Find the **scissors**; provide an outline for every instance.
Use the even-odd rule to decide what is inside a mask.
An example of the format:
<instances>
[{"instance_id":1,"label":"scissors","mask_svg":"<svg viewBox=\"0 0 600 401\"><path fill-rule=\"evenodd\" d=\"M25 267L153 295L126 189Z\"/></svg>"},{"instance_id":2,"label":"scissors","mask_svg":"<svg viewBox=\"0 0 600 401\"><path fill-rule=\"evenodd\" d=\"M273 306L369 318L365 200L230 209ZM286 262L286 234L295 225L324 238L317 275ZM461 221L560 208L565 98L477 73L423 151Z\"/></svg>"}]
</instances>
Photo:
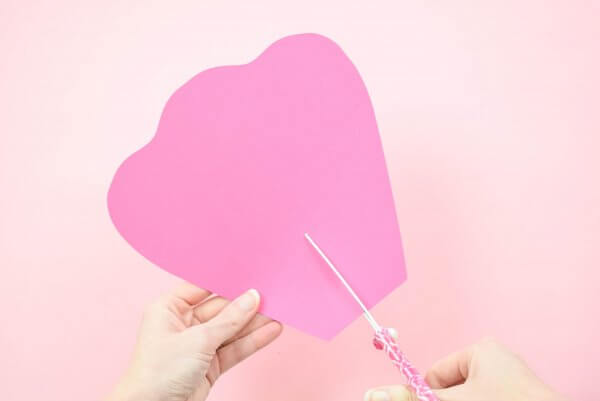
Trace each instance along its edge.
<instances>
[{"instance_id":1,"label":"scissors","mask_svg":"<svg viewBox=\"0 0 600 401\"><path fill-rule=\"evenodd\" d=\"M382 328L376 321L372 315L351 287L329 259L307 232L304 236L312 246L319 254L339 279L352 296L357 302L363 311L363 315L375 331L373 342L376 349L383 350L391 360L393 364L399 369L407 380L408 385L412 388L420 401L440 401L433 392L422 376L408 360L400 349L397 342L392 335L392 329L388 328Z\"/></svg>"}]
</instances>

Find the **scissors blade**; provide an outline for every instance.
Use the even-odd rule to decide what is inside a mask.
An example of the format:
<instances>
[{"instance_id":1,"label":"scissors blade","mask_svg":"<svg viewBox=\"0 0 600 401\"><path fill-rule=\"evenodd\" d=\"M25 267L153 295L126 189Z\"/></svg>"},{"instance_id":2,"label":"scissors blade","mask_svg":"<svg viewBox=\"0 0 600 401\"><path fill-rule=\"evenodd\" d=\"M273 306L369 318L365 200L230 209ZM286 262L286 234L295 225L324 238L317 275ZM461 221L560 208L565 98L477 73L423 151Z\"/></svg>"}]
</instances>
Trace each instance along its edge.
<instances>
[{"instance_id":1,"label":"scissors blade","mask_svg":"<svg viewBox=\"0 0 600 401\"><path fill-rule=\"evenodd\" d=\"M363 311L364 316L376 332L380 330L381 328L375 320L369 311L355 292L337 269L326 255L311 237L308 233L304 233L305 237L308 241L324 260L331 269L339 279L355 300L359 305Z\"/></svg>"}]
</instances>

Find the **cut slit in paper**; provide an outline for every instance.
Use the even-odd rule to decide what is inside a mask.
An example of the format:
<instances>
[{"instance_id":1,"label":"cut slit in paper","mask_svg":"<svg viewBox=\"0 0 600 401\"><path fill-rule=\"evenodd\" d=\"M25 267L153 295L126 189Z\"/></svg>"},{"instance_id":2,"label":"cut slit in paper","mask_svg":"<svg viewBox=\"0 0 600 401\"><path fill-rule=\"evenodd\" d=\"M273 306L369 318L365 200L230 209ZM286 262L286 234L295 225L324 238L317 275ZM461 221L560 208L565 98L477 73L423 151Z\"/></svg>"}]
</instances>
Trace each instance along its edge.
<instances>
[{"instance_id":1,"label":"cut slit in paper","mask_svg":"<svg viewBox=\"0 0 600 401\"><path fill-rule=\"evenodd\" d=\"M154 264L192 283L231 299L249 288L256 288L262 296L261 312L284 323L321 338L330 339L362 313L360 309L303 236L307 231L319 242L367 307L371 307L405 280L405 271L401 242L387 170L373 110L366 88L353 64L335 43L321 35L303 34L284 38L276 42L249 64L214 68L201 72L176 91L167 103L152 141L125 160L116 173L108 194L109 211L116 228L133 247Z\"/></svg>"}]
</instances>

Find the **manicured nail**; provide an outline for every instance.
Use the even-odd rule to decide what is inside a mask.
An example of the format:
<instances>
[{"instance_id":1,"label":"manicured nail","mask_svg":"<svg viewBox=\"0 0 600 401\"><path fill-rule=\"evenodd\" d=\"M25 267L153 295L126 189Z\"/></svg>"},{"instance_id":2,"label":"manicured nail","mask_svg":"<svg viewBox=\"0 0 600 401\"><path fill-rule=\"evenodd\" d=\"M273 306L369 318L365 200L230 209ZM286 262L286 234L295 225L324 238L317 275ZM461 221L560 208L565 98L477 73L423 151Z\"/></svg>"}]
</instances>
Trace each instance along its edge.
<instances>
[{"instance_id":1,"label":"manicured nail","mask_svg":"<svg viewBox=\"0 0 600 401\"><path fill-rule=\"evenodd\" d=\"M365 393L364 401L391 401L391 398L387 391L380 390L370 390Z\"/></svg>"},{"instance_id":2,"label":"manicured nail","mask_svg":"<svg viewBox=\"0 0 600 401\"><path fill-rule=\"evenodd\" d=\"M241 296L238 302L241 308L247 311L250 311L254 309L258 303L260 297L258 291L254 289L251 289Z\"/></svg>"}]
</instances>

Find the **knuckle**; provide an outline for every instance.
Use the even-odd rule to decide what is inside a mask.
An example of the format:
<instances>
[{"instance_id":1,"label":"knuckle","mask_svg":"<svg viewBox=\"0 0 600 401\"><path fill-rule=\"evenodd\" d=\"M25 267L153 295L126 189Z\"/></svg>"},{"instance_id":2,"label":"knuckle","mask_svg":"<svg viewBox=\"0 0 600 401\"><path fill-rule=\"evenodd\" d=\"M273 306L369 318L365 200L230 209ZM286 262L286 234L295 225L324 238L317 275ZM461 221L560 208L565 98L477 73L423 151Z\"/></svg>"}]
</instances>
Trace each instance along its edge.
<instances>
[{"instance_id":1,"label":"knuckle","mask_svg":"<svg viewBox=\"0 0 600 401\"><path fill-rule=\"evenodd\" d=\"M241 319L239 314L232 310L216 322L215 328L220 331L225 331L229 332L236 331L240 330L242 328L242 324Z\"/></svg>"},{"instance_id":2,"label":"knuckle","mask_svg":"<svg viewBox=\"0 0 600 401\"><path fill-rule=\"evenodd\" d=\"M234 331L240 330L242 326L238 318L238 315L234 315L229 317L231 318L227 320L222 324L229 330Z\"/></svg>"}]
</instances>

